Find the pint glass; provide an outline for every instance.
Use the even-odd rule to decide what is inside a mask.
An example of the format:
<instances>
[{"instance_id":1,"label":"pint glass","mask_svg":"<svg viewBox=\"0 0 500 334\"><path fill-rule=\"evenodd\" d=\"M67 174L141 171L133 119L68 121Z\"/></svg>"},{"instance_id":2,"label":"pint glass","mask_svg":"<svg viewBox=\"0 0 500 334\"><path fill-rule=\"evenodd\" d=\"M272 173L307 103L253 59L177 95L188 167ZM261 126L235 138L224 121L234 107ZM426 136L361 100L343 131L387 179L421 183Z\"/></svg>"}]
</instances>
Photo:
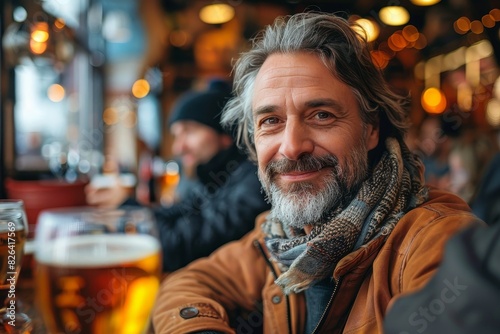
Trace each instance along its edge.
<instances>
[{"instance_id":1,"label":"pint glass","mask_svg":"<svg viewBox=\"0 0 500 334\"><path fill-rule=\"evenodd\" d=\"M27 221L22 200L0 200L0 304L0 308L9 307L5 303L7 299L11 299L15 298L15 287L21 266L25 243L28 230Z\"/></svg>"},{"instance_id":2,"label":"pint glass","mask_svg":"<svg viewBox=\"0 0 500 334\"><path fill-rule=\"evenodd\" d=\"M40 216L35 234L36 282L36 295L37 305L49 333L130 334L144 333L148 328L150 314L159 285L161 270L161 249L154 220L148 209L130 208L113 210L95 209L62 209L43 212Z\"/></svg>"}]
</instances>

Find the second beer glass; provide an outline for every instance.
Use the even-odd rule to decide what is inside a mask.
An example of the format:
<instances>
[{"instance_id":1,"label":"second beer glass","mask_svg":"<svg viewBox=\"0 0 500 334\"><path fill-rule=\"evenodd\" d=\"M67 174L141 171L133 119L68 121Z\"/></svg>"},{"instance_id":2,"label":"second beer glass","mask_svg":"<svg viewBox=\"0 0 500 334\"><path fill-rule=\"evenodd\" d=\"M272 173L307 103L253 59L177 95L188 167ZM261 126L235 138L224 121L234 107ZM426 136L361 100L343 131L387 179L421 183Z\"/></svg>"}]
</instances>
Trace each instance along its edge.
<instances>
[{"instance_id":1,"label":"second beer glass","mask_svg":"<svg viewBox=\"0 0 500 334\"><path fill-rule=\"evenodd\" d=\"M128 208L115 210L89 209L62 209L43 212L39 219L35 236L36 244L35 258L37 262L36 279L37 304L46 326L50 333L129 334L143 333L147 330L150 314L159 285L161 270L161 249L154 220L147 209Z\"/></svg>"}]
</instances>

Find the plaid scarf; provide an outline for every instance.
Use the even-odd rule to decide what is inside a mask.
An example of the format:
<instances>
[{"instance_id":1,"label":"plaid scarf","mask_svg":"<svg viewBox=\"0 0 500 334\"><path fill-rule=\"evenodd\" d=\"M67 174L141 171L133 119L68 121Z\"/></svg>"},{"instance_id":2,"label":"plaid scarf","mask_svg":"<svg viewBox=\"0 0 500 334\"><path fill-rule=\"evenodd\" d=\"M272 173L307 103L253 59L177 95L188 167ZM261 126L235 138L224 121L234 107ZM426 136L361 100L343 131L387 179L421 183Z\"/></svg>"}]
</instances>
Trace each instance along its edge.
<instances>
[{"instance_id":1,"label":"plaid scarf","mask_svg":"<svg viewBox=\"0 0 500 334\"><path fill-rule=\"evenodd\" d=\"M345 256L354 250L356 243L363 245L379 236L387 237L404 214L425 201L428 195L427 188L423 186L423 180L420 172L421 164L405 145L399 143L395 138L387 138L386 143L386 148L380 160L375 167L371 176L363 182L359 191L348 205L334 210L324 224L315 225L310 233L306 235L302 229L291 229L284 231L282 223L276 220L267 220L262 227L266 235L266 245L271 254L271 259L279 264L280 268L285 271L278 277L275 283L280 286L286 294L297 293L306 289L316 282L331 275L338 262Z\"/></svg>"}]
</instances>

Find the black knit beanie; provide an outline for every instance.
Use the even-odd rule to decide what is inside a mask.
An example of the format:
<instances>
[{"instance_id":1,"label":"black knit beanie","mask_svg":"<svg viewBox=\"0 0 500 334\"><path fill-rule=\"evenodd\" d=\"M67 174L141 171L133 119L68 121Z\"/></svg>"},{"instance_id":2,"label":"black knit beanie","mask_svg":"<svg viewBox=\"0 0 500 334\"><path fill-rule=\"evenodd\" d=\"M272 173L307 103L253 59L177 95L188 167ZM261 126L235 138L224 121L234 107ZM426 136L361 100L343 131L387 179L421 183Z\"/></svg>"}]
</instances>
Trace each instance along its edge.
<instances>
[{"instance_id":1,"label":"black knit beanie","mask_svg":"<svg viewBox=\"0 0 500 334\"><path fill-rule=\"evenodd\" d=\"M169 118L169 126L180 120L188 120L195 121L213 128L217 132L222 134L226 132L220 123L221 119L221 113L224 106L231 96L231 87L228 82L221 80L212 80L209 84L207 90L203 91L194 91L186 93L180 97L178 101L173 108L173 110Z\"/></svg>"}]
</instances>

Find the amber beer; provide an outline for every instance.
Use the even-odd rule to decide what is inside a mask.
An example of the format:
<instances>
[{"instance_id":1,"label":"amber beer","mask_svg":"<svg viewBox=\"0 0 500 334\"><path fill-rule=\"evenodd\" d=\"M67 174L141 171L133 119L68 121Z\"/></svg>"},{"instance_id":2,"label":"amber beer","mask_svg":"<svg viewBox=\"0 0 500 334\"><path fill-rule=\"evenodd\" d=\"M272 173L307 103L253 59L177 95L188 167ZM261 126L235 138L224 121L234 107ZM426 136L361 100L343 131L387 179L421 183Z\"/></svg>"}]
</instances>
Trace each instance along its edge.
<instances>
[{"instance_id":1,"label":"amber beer","mask_svg":"<svg viewBox=\"0 0 500 334\"><path fill-rule=\"evenodd\" d=\"M150 314L159 285L161 269L161 254L158 239L150 235L130 234L100 234L72 236L54 240L52 244L43 245L44 250L37 253L36 291L39 310L50 333L128 334L143 333L147 330Z\"/></svg>"}]
</instances>

